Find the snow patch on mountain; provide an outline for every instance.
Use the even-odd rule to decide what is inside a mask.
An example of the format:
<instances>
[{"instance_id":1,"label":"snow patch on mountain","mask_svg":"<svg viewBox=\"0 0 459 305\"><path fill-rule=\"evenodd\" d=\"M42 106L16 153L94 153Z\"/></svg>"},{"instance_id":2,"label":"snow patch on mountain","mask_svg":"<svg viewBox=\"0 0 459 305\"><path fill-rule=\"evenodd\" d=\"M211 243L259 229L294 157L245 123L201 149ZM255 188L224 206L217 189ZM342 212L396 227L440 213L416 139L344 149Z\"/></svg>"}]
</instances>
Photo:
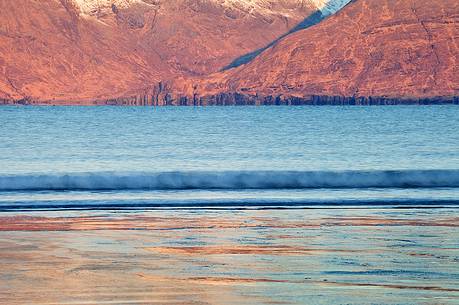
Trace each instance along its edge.
<instances>
[{"instance_id":1,"label":"snow patch on mountain","mask_svg":"<svg viewBox=\"0 0 459 305\"><path fill-rule=\"evenodd\" d=\"M112 5L114 5L118 8L126 8L134 4L140 4L138 3L149 5L153 5L161 3L159 0L149 0L151 1L145 0L146 1L138 0L73 0L77 7L80 9L81 13L91 15L98 13L102 10L111 9Z\"/></svg>"},{"instance_id":2,"label":"snow patch on mountain","mask_svg":"<svg viewBox=\"0 0 459 305\"><path fill-rule=\"evenodd\" d=\"M289 8L308 7L313 8L317 6L313 3L317 0L280 0L282 1L274 0L195 0L194 2L204 5L206 2L229 8L242 10L248 12L255 12L263 13L267 12L276 13L277 10L284 8ZM125 8L131 5L140 3L143 4L159 6L168 2L187 4L193 4L193 1L187 0L72 0L83 13L89 13L99 9L103 9L112 6L113 4L121 8Z\"/></svg>"},{"instance_id":3,"label":"snow patch on mountain","mask_svg":"<svg viewBox=\"0 0 459 305\"><path fill-rule=\"evenodd\" d=\"M276 9L282 7L286 8L287 7L293 8L294 7L304 7L315 8L321 11L324 16L327 16L333 14L338 11L352 0L276 0L208 0L230 7L237 7L244 8L261 12L266 12L268 11L276 13Z\"/></svg>"},{"instance_id":4,"label":"snow patch on mountain","mask_svg":"<svg viewBox=\"0 0 459 305\"><path fill-rule=\"evenodd\" d=\"M316 6L321 11L324 16L332 15L338 11L350 2L352 0L310 0L310 2Z\"/></svg>"},{"instance_id":5,"label":"snow patch on mountain","mask_svg":"<svg viewBox=\"0 0 459 305\"><path fill-rule=\"evenodd\" d=\"M224 7L241 10L248 12L256 12L262 14L275 14L288 15L290 9L301 7L315 8L321 11L324 16L331 15L339 10L352 0L267 0L199 0L202 2L208 1ZM152 6L159 6L166 1L186 2L183 0L73 0L74 2L83 14L93 14L101 10L110 8L114 5L119 8L125 8L135 4L140 4Z\"/></svg>"}]
</instances>

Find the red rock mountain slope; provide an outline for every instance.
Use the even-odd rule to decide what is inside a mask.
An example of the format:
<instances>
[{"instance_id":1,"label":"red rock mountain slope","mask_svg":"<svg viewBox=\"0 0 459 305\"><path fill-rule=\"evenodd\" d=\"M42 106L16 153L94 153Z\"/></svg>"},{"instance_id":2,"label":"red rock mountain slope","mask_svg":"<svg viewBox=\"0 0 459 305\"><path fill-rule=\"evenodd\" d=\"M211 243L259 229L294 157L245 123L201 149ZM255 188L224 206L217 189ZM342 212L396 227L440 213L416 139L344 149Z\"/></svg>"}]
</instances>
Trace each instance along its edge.
<instances>
[{"instance_id":1,"label":"red rock mountain slope","mask_svg":"<svg viewBox=\"0 0 459 305\"><path fill-rule=\"evenodd\" d=\"M256 0L33 0L0 0L0 98L22 102L63 103L208 105L213 104L300 104L419 103L430 102L459 103L459 0L354 0L338 13L315 26L287 36L245 65L222 72L216 72L237 57L261 47L293 27L312 11L310 1L284 0L278 1Z\"/></svg>"},{"instance_id":2,"label":"red rock mountain slope","mask_svg":"<svg viewBox=\"0 0 459 305\"><path fill-rule=\"evenodd\" d=\"M90 103L94 101L135 94L161 81L178 76L196 76L218 71L237 57L264 46L277 37L288 31L318 8L307 1L288 0L274 1L252 0L38 0L0 0L0 99L18 100L22 102L45 101L52 103Z\"/></svg>"},{"instance_id":3,"label":"red rock mountain slope","mask_svg":"<svg viewBox=\"0 0 459 305\"><path fill-rule=\"evenodd\" d=\"M314 27L294 33L263 53L247 65L222 73L217 73L204 80L179 82L175 85L190 103L288 103L381 103L392 102L403 99L407 102L458 102L459 90L459 0L355 0L340 12Z\"/></svg>"}]
</instances>

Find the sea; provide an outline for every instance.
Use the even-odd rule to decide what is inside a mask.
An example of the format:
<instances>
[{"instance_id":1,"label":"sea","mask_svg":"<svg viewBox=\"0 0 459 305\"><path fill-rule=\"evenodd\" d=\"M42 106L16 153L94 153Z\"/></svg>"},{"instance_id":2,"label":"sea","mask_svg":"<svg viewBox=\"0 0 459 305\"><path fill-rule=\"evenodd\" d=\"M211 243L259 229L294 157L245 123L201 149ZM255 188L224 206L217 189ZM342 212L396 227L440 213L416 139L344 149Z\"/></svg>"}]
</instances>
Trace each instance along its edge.
<instances>
[{"instance_id":1,"label":"sea","mask_svg":"<svg viewBox=\"0 0 459 305\"><path fill-rule=\"evenodd\" d=\"M355 207L453 207L459 205L459 108L455 106L394 106L360 107L355 106L293 107L280 106L253 107L40 107L0 106L0 211L115 210L197 208L228 209L297 208L320 207L336 208Z\"/></svg>"},{"instance_id":2,"label":"sea","mask_svg":"<svg viewBox=\"0 0 459 305\"><path fill-rule=\"evenodd\" d=\"M458 304L459 296L459 131L459 106L332 106L200 107L58 107L0 106L0 300L0 304L256 304L425 304Z\"/></svg>"}]
</instances>

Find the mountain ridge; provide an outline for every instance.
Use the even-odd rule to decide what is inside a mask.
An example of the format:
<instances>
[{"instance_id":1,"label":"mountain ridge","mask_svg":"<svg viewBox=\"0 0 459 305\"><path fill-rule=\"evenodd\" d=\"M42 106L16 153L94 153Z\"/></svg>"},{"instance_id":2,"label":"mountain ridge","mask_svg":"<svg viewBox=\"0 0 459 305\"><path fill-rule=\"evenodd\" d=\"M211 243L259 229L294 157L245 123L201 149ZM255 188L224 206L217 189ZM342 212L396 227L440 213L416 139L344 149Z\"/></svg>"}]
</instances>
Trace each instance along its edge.
<instances>
[{"instance_id":1,"label":"mountain ridge","mask_svg":"<svg viewBox=\"0 0 459 305\"><path fill-rule=\"evenodd\" d=\"M65 104L165 105L215 105L258 104L418 104L459 103L458 65L459 53L458 39L459 33L459 4L452 0L439 1L415 0L408 2L400 0L354 0L336 14L314 26L288 35L262 52L252 61L236 68L209 74L203 73L177 74L172 78L149 78L150 82L142 88L108 97L77 98L71 101L64 99L24 99L22 103Z\"/></svg>"},{"instance_id":2,"label":"mountain ridge","mask_svg":"<svg viewBox=\"0 0 459 305\"><path fill-rule=\"evenodd\" d=\"M273 103L277 99L288 103L289 99L297 103L393 103L398 100L409 103L443 102L448 103L456 102L459 94L459 65L459 45L455 37L459 37L459 4L454 0L436 1L416 0L409 2L398 0L355 0L350 4L333 16L313 27L292 34L262 53L253 61L245 65L195 81L176 82L177 90L189 99L197 96L218 104L227 94L229 103L234 103L235 94L242 100L254 100L259 99L261 103Z\"/></svg>"},{"instance_id":3,"label":"mountain ridge","mask_svg":"<svg viewBox=\"0 0 459 305\"><path fill-rule=\"evenodd\" d=\"M270 15L231 4L232 10L215 0L175 0L165 1L151 0L75 1L71 0L5 0L0 2L0 80L0 98L7 100L35 101L39 100L72 102L108 99L119 96L129 96L167 79L203 75L218 71L238 56L263 46L293 27L317 9L303 1L285 0L277 2L262 1L266 7L263 12L270 11ZM252 40L245 37L249 31L253 34ZM237 4L241 0L230 0Z\"/></svg>"}]
</instances>

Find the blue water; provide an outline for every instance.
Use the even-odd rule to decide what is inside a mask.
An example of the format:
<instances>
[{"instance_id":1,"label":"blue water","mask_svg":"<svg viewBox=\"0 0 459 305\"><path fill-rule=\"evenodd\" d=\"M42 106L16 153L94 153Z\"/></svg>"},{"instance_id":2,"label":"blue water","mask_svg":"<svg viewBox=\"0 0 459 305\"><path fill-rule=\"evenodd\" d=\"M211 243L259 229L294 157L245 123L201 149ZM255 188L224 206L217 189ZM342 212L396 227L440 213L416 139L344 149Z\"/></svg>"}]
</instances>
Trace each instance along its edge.
<instances>
[{"instance_id":1,"label":"blue water","mask_svg":"<svg viewBox=\"0 0 459 305\"><path fill-rule=\"evenodd\" d=\"M220 206L337 205L409 204L456 205L459 200L459 108L455 106L391 106L387 107L206 107L202 108L78 107L0 107L0 209L129 207L182 206Z\"/></svg>"}]
</instances>

